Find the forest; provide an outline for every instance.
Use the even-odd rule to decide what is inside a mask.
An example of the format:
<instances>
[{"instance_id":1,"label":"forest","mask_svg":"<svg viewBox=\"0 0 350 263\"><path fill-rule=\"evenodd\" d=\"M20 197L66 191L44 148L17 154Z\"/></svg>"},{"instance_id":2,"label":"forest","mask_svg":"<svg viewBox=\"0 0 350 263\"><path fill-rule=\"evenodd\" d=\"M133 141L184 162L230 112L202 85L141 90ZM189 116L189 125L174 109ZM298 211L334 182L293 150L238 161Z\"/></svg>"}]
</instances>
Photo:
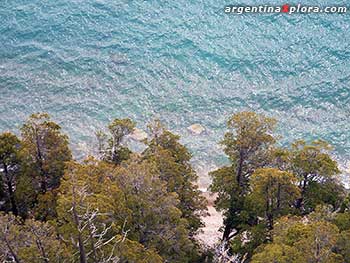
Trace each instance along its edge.
<instances>
[{"instance_id":1,"label":"forest","mask_svg":"<svg viewBox=\"0 0 350 263\"><path fill-rule=\"evenodd\" d=\"M215 197L215 208L223 214L221 233L222 238L213 248L197 240L197 236L204 225L203 217L207 216L207 201L197 186L198 175L191 164L191 153L180 141L180 136L171 132L157 119L148 125L148 138L143 140L145 148L142 152L133 152L128 145L128 137L136 127L136 123L129 118L112 120L103 131L96 131L95 154L83 160L75 160L70 147L69 138L47 113L34 113L27 119L18 131L3 131L0 136L0 261L22 263L72 262L89 263L156 263L160 262L179 263L193 262L242 263L350 263L350 197L341 180L341 172L332 155L332 146L323 140L309 141L300 139L286 146L281 146L277 132L277 119L253 112L245 111L235 113L227 121L227 132L218 141L228 158L228 164L209 173L212 181L209 189Z\"/></svg>"}]
</instances>

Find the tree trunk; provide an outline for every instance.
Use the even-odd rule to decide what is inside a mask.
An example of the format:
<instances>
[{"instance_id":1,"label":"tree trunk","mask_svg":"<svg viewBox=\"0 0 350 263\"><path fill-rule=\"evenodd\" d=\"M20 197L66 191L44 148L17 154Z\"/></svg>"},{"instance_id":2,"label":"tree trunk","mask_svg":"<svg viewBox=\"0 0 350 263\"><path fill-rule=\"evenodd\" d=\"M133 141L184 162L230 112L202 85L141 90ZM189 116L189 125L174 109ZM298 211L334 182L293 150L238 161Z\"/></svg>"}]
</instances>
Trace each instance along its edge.
<instances>
[{"instance_id":1,"label":"tree trunk","mask_svg":"<svg viewBox=\"0 0 350 263\"><path fill-rule=\"evenodd\" d=\"M231 224L230 223L227 223L226 222L225 227L223 235L223 239L224 241L228 241L229 239L230 233L232 232L233 228Z\"/></svg>"},{"instance_id":2,"label":"tree trunk","mask_svg":"<svg viewBox=\"0 0 350 263\"><path fill-rule=\"evenodd\" d=\"M78 245L79 249L80 263L87 263L86 251L85 250L83 239L81 234L81 230L79 227L79 218L76 209L75 191L75 187L73 184L72 191L73 197L72 210L74 222L76 226L78 229Z\"/></svg>"},{"instance_id":3,"label":"tree trunk","mask_svg":"<svg viewBox=\"0 0 350 263\"><path fill-rule=\"evenodd\" d=\"M87 263L87 260L84 246L82 238L81 233L79 233L78 238L79 247L80 263Z\"/></svg>"},{"instance_id":4,"label":"tree trunk","mask_svg":"<svg viewBox=\"0 0 350 263\"><path fill-rule=\"evenodd\" d=\"M17 206L15 200L15 198L12 186L12 181L8 173L8 168L6 164L4 163L3 163L5 175L7 185L8 189L9 198L11 206L11 210L16 217L18 215L18 211Z\"/></svg>"},{"instance_id":5,"label":"tree trunk","mask_svg":"<svg viewBox=\"0 0 350 263\"><path fill-rule=\"evenodd\" d=\"M278 212L279 212L281 204L281 188L280 183L278 183L277 198L277 205L276 207Z\"/></svg>"},{"instance_id":6,"label":"tree trunk","mask_svg":"<svg viewBox=\"0 0 350 263\"><path fill-rule=\"evenodd\" d=\"M21 263L21 262L17 255L13 250L8 241L6 237L4 238L5 240L5 242L13 258L16 263Z\"/></svg>"},{"instance_id":7,"label":"tree trunk","mask_svg":"<svg viewBox=\"0 0 350 263\"><path fill-rule=\"evenodd\" d=\"M230 207L228 212L228 216L224 222L225 227L223 235L223 239L224 241L228 241L231 233L234 228L233 222L233 217L235 216L236 210L233 204L233 200L232 200L231 201ZM232 198L231 196L231 200Z\"/></svg>"},{"instance_id":8,"label":"tree trunk","mask_svg":"<svg viewBox=\"0 0 350 263\"><path fill-rule=\"evenodd\" d=\"M243 153L241 150L240 153L238 165L236 177L238 186L242 186L242 179L243 163Z\"/></svg>"},{"instance_id":9,"label":"tree trunk","mask_svg":"<svg viewBox=\"0 0 350 263\"><path fill-rule=\"evenodd\" d=\"M37 246L40 252L44 262L47 263L49 263L49 261L44 248L41 241L40 240L39 236L34 233L35 237L36 235L37 241L36 239Z\"/></svg>"},{"instance_id":10,"label":"tree trunk","mask_svg":"<svg viewBox=\"0 0 350 263\"><path fill-rule=\"evenodd\" d=\"M90 241L91 247L93 258L92 258L94 262L97 262L97 252L95 246L92 227L91 222L88 222L89 226L89 231Z\"/></svg>"},{"instance_id":11,"label":"tree trunk","mask_svg":"<svg viewBox=\"0 0 350 263\"><path fill-rule=\"evenodd\" d=\"M244 152L240 151L239 159L236 174L236 179L239 190L240 191L236 193L232 193L230 198L231 202L230 207L228 213L228 217L225 221L227 222L224 222L225 226L224 232L223 235L223 239L224 241L228 241L230 239L230 235L233 230L235 227L232 221L232 220L237 212L239 212L235 205L233 204L234 200L234 195L243 195L243 185L242 181L243 163L243 153Z\"/></svg>"},{"instance_id":12,"label":"tree trunk","mask_svg":"<svg viewBox=\"0 0 350 263\"><path fill-rule=\"evenodd\" d=\"M228 212L228 216L224 222L225 227L223 235L223 240L225 241L229 241L232 237L230 235L235 228L237 234L239 231L238 227L237 229L237 223L236 225L234 221L238 221L234 219L240 211L241 209L241 205L239 200L234 200L234 198L235 197L231 196L231 200L230 207Z\"/></svg>"},{"instance_id":13,"label":"tree trunk","mask_svg":"<svg viewBox=\"0 0 350 263\"><path fill-rule=\"evenodd\" d=\"M268 228L269 230L273 230L274 226L273 214L269 212L268 212L267 216L268 224Z\"/></svg>"},{"instance_id":14,"label":"tree trunk","mask_svg":"<svg viewBox=\"0 0 350 263\"><path fill-rule=\"evenodd\" d=\"M272 230L273 228L273 212L271 210L270 202L269 198L266 198L266 202L265 213L267 221L267 226L269 230Z\"/></svg>"},{"instance_id":15,"label":"tree trunk","mask_svg":"<svg viewBox=\"0 0 350 263\"><path fill-rule=\"evenodd\" d=\"M36 132L36 142L37 154L36 158L39 166L40 175L41 179L41 189L42 193L45 193L47 191L46 174L43 168L43 159L41 151L41 149L39 141L38 135Z\"/></svg>"},{"instance_id":16,"label":"tree trunk","mask_svg":"<svg viewBox=\"0 0 350 263\"><path fill-rule=\"evenodd\" d=\"M295 207L301 211L302 211L304 207L303 208L304 204L303 205L304 201L304 197L306 192L307 183L307 179L308 181L307 175L302 176L304 177L303 182L302 180L302 185L300 186L301 188L301 197L298 199L297 199Z\"/></svg>"}]
</instances>

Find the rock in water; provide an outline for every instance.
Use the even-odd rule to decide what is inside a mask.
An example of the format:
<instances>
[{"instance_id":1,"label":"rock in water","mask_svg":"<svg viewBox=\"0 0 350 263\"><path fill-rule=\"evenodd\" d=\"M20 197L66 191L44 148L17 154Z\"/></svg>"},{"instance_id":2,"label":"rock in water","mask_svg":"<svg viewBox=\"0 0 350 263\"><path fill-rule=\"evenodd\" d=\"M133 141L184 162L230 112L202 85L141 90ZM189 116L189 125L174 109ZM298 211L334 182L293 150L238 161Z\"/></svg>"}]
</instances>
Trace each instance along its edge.
<instances>
[{"instance_id":1,"label":"rock in water","mask_svg":"<svg viewBox=\"0 0 350 263\"><path fill-rule=\"evenodd\" d=\"M194 124L190 126L189 125L188 129L191 133L195 135L199 135L203 133L205 130L205 129L202 125L198 124Z\"/></svg>"},{"instance_id":2,"label":"rock in water","mask_svg":"<svg viewBox=\"0 0 350 263\"><path fill-rule=\"evenodd\" d=\"M130 134L129 137L130 138L133 140L137 141L141 141L145 139L147 139L148 136L146 132L140 129L136 128L135 128L133 132L133 133Z\"/></svg>"}]
</instances>

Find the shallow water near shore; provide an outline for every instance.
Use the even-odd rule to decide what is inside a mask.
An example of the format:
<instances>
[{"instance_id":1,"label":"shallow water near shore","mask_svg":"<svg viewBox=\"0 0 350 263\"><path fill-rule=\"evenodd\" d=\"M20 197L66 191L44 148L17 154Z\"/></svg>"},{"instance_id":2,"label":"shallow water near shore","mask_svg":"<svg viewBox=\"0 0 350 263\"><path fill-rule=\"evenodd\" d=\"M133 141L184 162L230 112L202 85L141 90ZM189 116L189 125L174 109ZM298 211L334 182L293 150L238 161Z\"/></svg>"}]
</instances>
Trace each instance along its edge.
<instances>
[{"instance_id":1,"label":"shallow water near shore","mask_svg":"<svg viewBox=\"0 0 350 263\"><path fill-rule=\"evenodd\" d=\"M91 149L95 131L106 125L114 117L130 117L137 121L139 128L145 129L147 123L154 118L160 118L172 130L182 135L182 141L193 151L193 160L202 174L214 167L223 164L226 160L217 144L225 130L225 123L230 114L242 110L252 110L276 117L280 123L278 132L283 136L282 145L299 138L313 139L320 138L331 142L335 148L334 154L345 167L350 151L350 51L350 18L348 14L320 14L298 15L265 14L229 15L223 13L226 4L242 4L238 1L180 1L69 0L46 1L32 0L5 0L0 2L0 95L0 130L16 130L32 112L43 111L48 112L59 122L70 137L77 156L81 156ZM200 135L192 135L186 128L195 123L201 124L207 131ZM324 5L345 5L343 1L327 1ZM262 1L243 1L247 5L267 4ZM304 5L319 5L318 1L303 1Z\"/></svg>"}]
</instances>

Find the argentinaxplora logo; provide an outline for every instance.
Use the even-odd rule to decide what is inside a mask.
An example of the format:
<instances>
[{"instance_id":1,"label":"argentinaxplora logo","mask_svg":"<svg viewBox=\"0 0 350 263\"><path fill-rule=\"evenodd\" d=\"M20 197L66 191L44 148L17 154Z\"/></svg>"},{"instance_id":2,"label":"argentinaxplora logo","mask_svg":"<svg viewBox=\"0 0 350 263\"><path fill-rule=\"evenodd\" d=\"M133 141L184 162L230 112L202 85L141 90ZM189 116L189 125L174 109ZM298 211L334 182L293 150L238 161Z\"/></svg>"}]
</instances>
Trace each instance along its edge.
<instances>
[{"instance_id":1,"label":"argentinaxplora logo","mask_svg":"<svg viewBox=\"0 0 350 263\"><path fill-rule=\"evenodd\" d=\"M308 6L300 4L296 5L285 4L280 6L264 5L251 6L243 5L231 5L225 6L224 11L225 13L229 14L229 13L233 14L266 13L276 13L297 14L307 14L316 13L339 14L343 14L348 12L348 7L344 5L345 6Z\"/></svg>"}]
</instances>

